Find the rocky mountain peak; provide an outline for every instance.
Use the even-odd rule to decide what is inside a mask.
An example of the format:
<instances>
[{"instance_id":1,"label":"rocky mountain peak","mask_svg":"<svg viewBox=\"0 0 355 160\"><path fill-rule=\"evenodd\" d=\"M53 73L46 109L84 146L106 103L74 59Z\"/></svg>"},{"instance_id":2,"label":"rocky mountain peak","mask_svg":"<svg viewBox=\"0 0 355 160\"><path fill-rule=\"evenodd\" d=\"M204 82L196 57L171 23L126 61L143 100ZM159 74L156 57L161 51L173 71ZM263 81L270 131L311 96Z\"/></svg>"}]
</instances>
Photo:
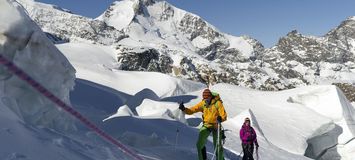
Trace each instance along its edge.
<instances>
[{"instance_id":1,"label":"rocky mountain peak","mask_svg":"<svg viewBox=\"0 0 355 160\"><path fill-rule=\"evenodd\" d=\"M300 36L301 35L297 30L293 30L286 35L290 37L295 36Z\"/></svg>"},{"instance_id":2,"label":"rocky mountain peak","mask_svg":"<svg viewBox=\"0 0 355 160\"><path fill-rule=\"evenodd\" d=\"M355 17L350 17L324 36L320 37L304 35L295 30L280 38L276 46L266 50L259 41L248 36L233 36L222 32L199 16L177 8L165 1L159 0L124 0L114 2L102 15L95 19L91 19L78 15L66 13L55 9L44 9L39 5L28 9L32 19L36 21L43 30L54 36L70 42L98 43L116 48L118 67L123 70L132 70L160 72L174 76L206 83L227 83L265 90L280 90L310 84L317 84L321 80L325 82L335 82L340 81L355 82L354 62L355 58Z\"/></svg>"}]
</instances>

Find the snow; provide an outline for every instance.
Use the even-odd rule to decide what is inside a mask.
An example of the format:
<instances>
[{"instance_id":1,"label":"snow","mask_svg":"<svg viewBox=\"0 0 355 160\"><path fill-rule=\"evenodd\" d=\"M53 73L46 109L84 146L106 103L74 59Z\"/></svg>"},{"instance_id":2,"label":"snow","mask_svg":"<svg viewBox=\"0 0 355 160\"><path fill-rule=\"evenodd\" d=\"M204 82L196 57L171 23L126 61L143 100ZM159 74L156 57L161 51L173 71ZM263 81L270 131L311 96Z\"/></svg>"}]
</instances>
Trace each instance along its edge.
<instances>
[{"instance_id":1,"label":"snow","mask_svg":"<svg viewBox=\"0 0 355 160\"><path fill-rule=\"evenodd\" d=\"M75 71L66 58L57 50L40 29L23 11L21 7L17 3L10 1L1 1L1 9L0 24L0 51L5 57L11 60L36 80L44 85L48 89L64 101L69 103L69 92L72 88L74 84L74 75ZM54 106L21 80L8 73L2 67L0 72L1 76L2 90L3 95L2 99L8 107L29 124L40 125L60 130L65 130L71 128L70 119L61 112L54 108L47 108ZM47 73L49 76L42 76ZM34 104L29 107L28 104Z\"/></svg>"},{"instance_id":2,"label":"snow","mask_svg":"<svg viewBox=\"0 0 355 160\"><path fill-rule=\"evenodd\" d=\"M105 119L102 121L106 121L106 120L118 117L131 116L135 115L134 114L131 110L127 105L125 105L120 107L119 107L116 113Z\"/></svg>"},{"instance_id":3,"label":"snow","mask_svg":"<svg viewBox=\"0 0 355 160\"><path fill-rule=\"evenodd\" d=\"M151 117L157 118L174 119L179 121L183 123L187 123L186 119L185 118L185 114L183 113L176 107L178 103L174 102L161 102L147 99L143 101L136 109L137 112L140 117L148 117L153 118Z\"/></svg>"},{"instance_id":4,"label":"snow","mask_svg":"<svg viewBox=\"0 0 355 160\"><path fill-rule=\"evenodd\" d=\"M113 10L110 10L110 12L105 12L96 19L105 21L108 25L112 26L119 30L120 30L128 26L131 22L135 16L134 5L137 5L138 2L134 0L130 1L126 0L127 1L116 1L109 7ZM105 16L108 16L105 14L108 14L109 18Z\"/></svg>"},{"instance_id":5,"label":"snow","mask_svg":"<svg viewBox=\"0 0 355 160\"><path fill-rule=\"evenodd\" d=\"M67 13L57 7L49 5L39 5L33 1L19 0L27 9L32 17L47 32L73 42L93 43L122 48L140 47L153 48L171 58L174 54L184 58L190 58L193 64L196 68L188 71L186 75L171 73L168 74L178 77L182 77L186 79L196 79L196 74L202 74L208 70L228 71L228 79L218 79L218 81L229 82L246 86L260 87L271 84L262 84L266 81L255 80L250 86L248 81L244 81L235 75L242 73L256 79L270 79L275 77L281 82L277 84L272 84L273 87L278 86L282 89L288 86L303 86L309 84L320 84L317 82L333 82L338 81L350 83L354 82L353 66L344 66L342 72L321 69L321 76L315 75L316 66L312 65L298 66L292 69L297 72L291 72L291 79L285 70L290 68L284 63L288 63L284 59L273 61L267 60L262 62L258 60L254 61L248 61L249 56L253 56L253 52L259 54L262 50L261 44L247 36L237 37L220 32L212 25L205 21L199 16L177 8L164 1L150 1L124 0L115 2L107 9L105 13L95 20L74 14ZM247 62L250 66L261 64L269 67L272 72L264 72L257 68L255 70L250 67L245 70L233 71L240 61ZM323 37L303 36L297 34L302 37L302 41L307 39L312 40L324 46L328 46L329 36ZM275 48L262 53L269 54L269 56L262 56L276 59L289 56L277 51L279 48ZM301 48L297 49L293 47L293 52L304 58L311 56L305 54L304 47L319 50L304 43ZM218 51L214 60L215 64L210 66L210 61L206 60L207 54L214 53L214 47L206 47L212 44L216 45ZM184 64L179 64L179 61L174 61L174 66L178 69L182 69ZM350 51L355 52L353 45L354 39L348 39L350 46ZM123 31L114 30L110 27L106 26L106 24L113 26ZM221 55L226 52L236 54L235 56ZM229 65L222 64L224 61L231 61ZM339 48L334 55L341 55ZM326 56L335 57L330 55L320 56L324 61ZM185 23L192 23L185 26L180 25ZM241 52L234 53L234 49ZM321 77L322 81L316 80ZM297 74L301 76L292 77ZM207 34L212 32L217 34ZM219 59L219 57L224 57L224 59ZM223 74L219 72L216 74ZM273 73L269 75L267 73Z\"/></svg>"},{"instance_id":6,"label":"snow","mask_svg":"<svg viewBox=\"0 0 355 160\"><path fill-rule=\"evenodd\" d=\"M196 38L192 40L192 44L198 48L201 48L202 49L207 47L211 45L212 43L207 39L200 36L196 37Z\"/></svg>"},{"instance_id":7,"label":"snow","mask_svg":"<svg viewBox=\"0 0 355 160\"><path fill-rule=\"evenodd\" d=\"M348 102L344 100L344 95L338 94L338 90L332 86L316 86L304 87L287 91L277 92L259 92L240 88L229 85L220 85L212 86L212 90L217 91L221 96L224 102L229 117L238 117L240 112L250 109L258 120L259 125L265 136L269 142L278 147L289 152L300 155L304 154L307 148L307 141L315 137L318 137L324 133L329 133L328 137L319 137L324 138L316 148L323 148L335 145L339 142L343 141L341 137L347 134L346 139L349 140L355 135L350 132L346 131L347 127L353 128L353 118L348 117L355 117L353 109ZM342 125L335 120L348 119L347 125ZM303 97L298 101L302 103L294 103L291 99L295 97ZM343 133L339 130L339 126L344 128ZM339 110L343 111L342 113L333 115L333 113L339 113ZM318 107L310 109L310 105ZM327 139L333 139L334 141L328 142ZM196 101L192 101L190 104L196 103ZM200 94L197 92L192 95ZM275 126L273 123L279 123ZM320 91L326 91L325 93Z\"/></svg>"},{"instance_id":8,"label":"snow","mask_svg":"<svg viewBox=\"0 0 355 160\"><path fill-rule=\"evenodd\" d=\"M294 54L300 56L301 58L305 58L307 56L307 52L303 50L293 50Z\"/></svg>"},{"instance_id":9,"label":"snow","mask_svg":"<svg viewBox=\"0 0 355 160\"><path fill-rule=\"evenodd\" d=\"M226 133L228 138L225 147L231 152L237 155L241 152L240 143L238 132L245 117L251 117L252 121L252 125L256 128L259 139L260 149L260 155L266 159L307 159L304 154L313 157L323 155L322 152L329 148L337 146L334 151L329 151L324 155L335 158L336 154L340 154L345 159L354 155L347 144L343 147L339 146L342 140L342 136L346 135L348 141L355 137L352 130L354 122L350 117L354 117L353 107L344 99L344 95L338 93L338 89L333 86L311 86L279 92L263 92L251 90L225 84L218 84L210 88L214 91L217 91L221 96L227 111L229 119L224 123L224 128L231 131ZM142 104L135 109L137 109L141 120L154 118L171 120L177 108L177 104L171 103L171 99L168 98L160 103L156 100L144 100ZM202 115L198 114L194 116L187 116L186 120L188 124L192 124ZM185 106L190 106L196 103L199 99L191 99ZM200 97L202 90L188 94ZM343 126L338 119L346 119L348 122ZM344 111L340 114L331 114L334 113L339 113L339 109ZM111 118L106 121L114 120L116 118ZM176 100L176 97L174 101L178 101L178 96ZM313 147L309 148L310 143Z\"/></svg>"},{"instance_id":10,"label":"snow","mask_svg":"<svg viewBox=\"0 0 355 160\"><path fill-rule=\"evenodd\" d=\"M19 4L25 5L29 5L27 6L23 6L27 8L30 6L32 7L30 8L36 8L34 7L39 8L37 7L41 8L48 10L55 9L56 9L60 11L66 12L70 12L69 10L61 8L57 6L43 3L32 0L15 0L21 3Z\"/></svg>"},{"instance_id":11,"label":"snow","mask_svg":"<svg viewBox=\"0 0 355 160\"><path fill-rule=\"evenodd\" d=\"M204 87L204 85L200 83L174 78L170 76L159 73L121 71L117 69L118 63L115 57L115 52L110 47L87 44L68 43L57 45L58 49L62 51L72 63L77 72L76 76L81 79L88 80L103 85L108 86L112 88L132 95L146 88L148 88L155 92L160 97L167 97L187 93Z\"/></svg>"},{"instance_id":12,"label":"snow","mask_svg":"<svg viewBox=\"0 0 355 160\"><path fill-rule=\"evenodd\" d=\"M254 50L252 45L248 43L249 42L245 40L244 37L237 37L225 34L227 35L225 35L229 41L229 47L227 48L233 48L237 49L241 52L243 56L249 58L249 57L253 55L252 54Z\"/></svg>"},{"instance_id":13,"label":"snow","mask_svg":"<svg viewBox=\"0 0 355 160\"><path fill-rule=\"evenodd\" d=\"M156 116L161 117L168 112L172 112L168 109L176 109L176 103L170 103L161 105L158 103L154 101L150 100L144 100L140 106L136 108L137 112L139 116Z\"/></svg>"},{"instance_id":14,"label":"snow","mask_svg":"<svg viewBox=\"0 0 355 160\"><path fill-rule=\"evenodd\" d=\"M117 122L117 118L124 121L127 119L135 119L141 123L143 122L150 126L158 126L166 128L163 124L168 120L169 121L176 119L180 121L185 121L177 109L178 104L180 95L189 92L183 92L179 94L170 94L166 96L160 96L158 88L172 80L170 77L168 81L162 80L163 75L159 74L161 76L158 81L159 85L156 84L149 86L148 78L158 73L125 72L110 68L115 66L114 54L108 49L103 49L99 47L86 44L75 44L65 44L57 45L73 64L78 71L77 77L91 81L134 96L126 99L126 103L138 102L137 104L129 105L122 104L122 108L117 106L118 112L101 119L106 121L102 124L104 128L117 123L121 124L122 122ZM247 91L244 89L240 89L227 85L218 85L211 88L216 89L221 95L227 107L229 118L238 117L239 113L250 107L259 121L260 127L270 144L261 140L261 144L265 143L266 148L272 146L274 153L268 156L274 156L280 154L296 159L300 159L304 153L307 147L307 141L322 125L326 125L330 126L331 120L318 114L306 114L310 112L315 113L306 107L299 108L300 104L295 104L298 108L287 102L287 100L290 96L282 96L284 100L281 104L272 105L271 99L281 98L277 96L271 96L253 91ZM153 131L148 133L135 130L142 124L133 124L120 134L130 137L127 143L131 143L132 139L136 139L142 136L156 134L160 137L172 137L167 143L174 144L174 130L159 134L159 130ZM116 77L116 79L111 81L116 82L117 77L124 79L119 83L108 83L102 80L105 74L111 75L122 72L126 73ZM276 128L268 122L281 121L282 118L286 119L290 117L296 117L295 119L285 120L285 123ZM85 57L83 53L87 54L90 50L90 65L88 65L78 57ZM194 148L194 143L196 136L186 140L190 141L187 146L184 146L182 150L190 148ZM145 86L130 86L130 90L125 87L137 79ZM234 148L230 151L235 157L239 151L234 144L226 148ZM304 117L312 117L315 123L310 123L304 126ZM196 124L196 118L192 117L188 117L187 124ZM197 84L193 82L185 82L186 89ZM282 127L293 126L291 131L286 132ZM102 70L103 67L89 67L92 66L102 66L102 64L111 69ZM117 130L113 128L108 131L117 135ZM185 132L189 132L196 132L196 128L191 128ZM87 76L89 72L95 72L96 76ZM249 100L258 104L252 108ZM195 93L195 97L200 97L201 90ZM238 135L232 135L231 139L238 140ZM201 86L189 91L199 90L203 88L203 84ZM270 110L268 107L281 109L281 111ZM145 74L150 76L131 76L136 74ZM77 52L76 46L82 46L77 50L84 50L84 52ZM261 153L269 154L266 149L262 149ZM255 101L260 93L262 98L261 100ZM187 105L197 102L193 98ZM164 156L156 150L154 153L159 156ZM280 115L279 119L268 115ZM145 88L149 89L149 92L146 91L138 93ZM168 100L161 103L160 97ZM239 97L241 95L245 95L235 101L235 96ZM161 87L167 90L171 90L171 87ZM171 96L179 96L176 98L168 98ZM153 96L150 90L158 96ZM131 144L137 147L141 144ZM97 55L104 59L95 58ZM158 121L153 124L152 120ZM223 91L218 91L219 87ZM176 87L176 81L173 81ZM145 97L151 97L146 100ZM276 107L278 106L287 106L285 107ZM236 130L234 127L230 130ZM292 136L292 142L289 141ZM131 114L136 112L138 114ZM324 133L328 131L319 132ZM209 152L212 152L210 148Z\"/></svg>"},{"instance_id":15,"label":"snow","mask_svg":"<svg viewBox=\"0 0 355 160\"><path fill-rule=\"evenodd\" d=\"M96 136L89 137L85 134L90 132L75 121L66 113L54 106L55 105L27 84L1 67L0 70L0 131L0 159L5 160L12 160L23 159L34 160L43 159L60 160L75 159L79 160L96 159L108 159L112 155L111 159L126 159L124 154L116 148L107 145L105 141L99 139L92 141ZM73 89L75 75L75 70L69 62L55 46L51 42L34 22L26 15L21 6L11 0L4 0L0 2L0 52L24 71L66 103L70 105L69 96L69 91Z\"/></svg>"},{"instance_id":16,"label":"snow","mask_svg":"<svg viewBox=\"0 0 355 160\"><path fill-rule=\"evenodd\" d=\"M242 153L241 142L239 138L239 129L241 128L244 121L244 118L248 117L251 119L252 125L251 123L252 126L256 131L258 138L258 142L261 147L259 149L260 159L288 159L307 160L308 158L298 155L293 154L281 149L269 142L267 138L265 138L264 134L259 125L256 118L253 113L250 109L248 109L243 111L235 117L231 119L224 123L224 128L227 128L229 131L226 132L227 136L227 141L224 148L233 149L233 153L234 152L239 154Z\"/></svg>"},{"instance_id":17,"label":"snow","mask_svg":"<svg viewBox=\"0 0 355 160\"><path fill-rule=\"evenodd\" d=\"M98 103L94 111L87 107L82 109L90 118L102 120L98 124L109 133L135 149L144 157L150 157L154 159L196 159L196 153L194 149L198 130L199 114L185 117L177 108L178 104L181 100L187 102L186 107L195 104L199 99L203 86L184 92L162 96L157 88L168 82L162 79L166 75L159 74L159 86L153 85L149 87L149 81L145 80L156 73L127 72L119 76L124 80L117 84L104 82L100 77L110 76L123 71L115 70L115 54L110 48L85 44L76 44L70 43L57 45L73 64L81 78L90 81L87 85L106 92L117 96L116 91L127 96L120 96L123 104L116 106L117 113L110 112ZM251 90L225 84L218 84L210 88L220 93L228 114L228 119L223 126L231 131L227 132L226 155L227 159L237 159L241 150L238 132L245 117L251 117L252 123L258 134L260 146L260 156L266 159L308 159L303 156L306 152L311 156L317 156L324 150L339 143L337 137L346 134L346 138L355 137L351 132L351 125L341 133L338 126L344 127L348 125L340 125L335 120L343 119L344 115L340 113L340 109L347 114L355 113L346 107L348 103L342 99L343 95L339 94L334 86L313 86L279 92L263 92ZM351 145L354 145L351 141L334 151L345 157L352 157ZM144 86L140 87L136 86L132 91L126 88L129 82L138 78ZM28 156L29 154L13 153L6 156L15 157ZM213 151L210 138L207 151L210 158ZM53 144L61 145L66 141L60 139L53 139ZM196 83L187 80L184 84L186 88L196 85ZM114 90L103 89L91 83L92 82ZM307 149L309 142L317 148ZM78 101L84 101L79 99L72 99L74 104ZM88 76L90 72L95 72L95 76ZM178 81L173 81L175 86L179 85ZM105 113L106 117L96 113ZM173 89L164 87L166 91ZM75 88L74 92L78 92L79 88ZM191 128L185 124L192 124ZM175 140L178 132L178 141ZM75 107L80 109L80 105Z\"/></svg>"},{"instance_id":18,"label":"snow","mask_svg":"<svg viewBox=\"0 0 355 160\"><path fill-rule=\"evenodd\" d=\"M201 120L201 114L186 116L178 109L178 103L185 102L185 106L192 106L201 100L201 93L206 86L200 83L180 79L159 73L149 72L131 72L118 70L117 58L118 50L110 47L83 43L66 43L53 46L38 27L24 14L20 6L12 7L10 1L0 1L0 51L67 103L72 103L74 108L80 112L109 134L121 141L147 159L191 160L196 158L195 145ZM228 120L222 124L227 129L226 160L240 159L241 147L238 133L245 117L250 117L259 138L260 149L259 154L262 159L287 160L308 160L307 156L312 158L353 160L355 156L355 114L355 109L337 87L325 85L304 87L277 92L263 92L239 87L227 84L216 84L209 89L219 93L228 114ZM125 155L115 148L103 141L93 133L57 109L47 100L21 81L0 68L0 127L0 138L1 144L0 159L51 159L55 160L72 159L128 159ZM124 40L129 45L141 45L134 43L135 38L146 35L159 42L164 41L156 38L162 30L155 30L154 25L138 17L140 23L151 30L146 33L137 33L137 37ZM230 37L230 47L239 49L245 57L251 55L250 44L243 38ZM210 137L207 144L208 158L212 157L213 150ZM127 25L130 15L126 21L112 21L118 28ZM117 8L134 2L132 1L119 1ZM302 65L290 62L298 70L303 70ZM131 14L125 9L115 15ZM180 55L175 53L174 61L181 61ZM182 17L186 13L181 11L173 17ZM265 68L265 70L277 78L277 74ZM326 64L322 66L329 68L335 67ZM184 51L191 49L188 43ZM160 25L167 25L162 22L156 22ZM241 68L246 67L245 63L240 65ZM153 11L160 8L148 8ZM74 89L74 72L76 77ZM185 38L178 34L178 38ZM128 17L116 17L120 19Z\"/></svg>"},{"instance_id":19,"label":"snow","mask_svg":"<svg viewBox=\"0 0 355 160\"><path fill-rule=\"evenodd\" d=\"M351 52L354 53L355 53L355 39L351 39L349 43L350 45L351 46L352 46L350 49ZM355 21L355 16L353 18Z\"/></svg>"},{"instance_id":20,"label":"snow","mask_svg":"<svg viewBox=\"0 0 355 160\"><path fill-rule=\"evenodd\" d=\"M338 97L337 95L338 93L333 90L330 89L332 88L321 88L319 89L311 91L313 92L305 91L305 93L301 93L294 96L290 97L289 102L301 104L302 105L308 107L324 116L328 116L334 120L337 121L341 120L343 117L343 108L341 107L333 107L336 106L341 106L340 103L342 102L338 101L324 101L327 99L331 99L334 97Z\"/></svg>"},{"instance_id":21,"label":"snow","mask_svg":"<svg viewBox=\"0 0 355 160\"><path fill-rule=\"evenodd\" d=\"M253 51L252 45L248 42L246 37L237 37L221 33L221 36L212 37L208 37L207 33L196 37L192 40L188 39L192 36L182 30L191 30L191 28L183 28L179 25L184 22L186 16L190 16L196 19L200 19L204 21L201 17L198 16L175 7L165 1L155 1L155 3L145 6L144 12L139 14L133 11L138 9L139 2L135 0L122 0L124 1L114 2L106 12L96 19L101 20L114 27L117 29L123 29L129 37L117 42L121 45L136 47L144 47L161 48L162 44L169 50L164 52L170 53L172 51L177 51L182 52L184 57L193 57L197 61L205 61L205 58L196 53L196 50L203 49L209 46L216 41L220 41L223 43L230 44L230 48L234 48L242 52L245 57L249 58ZM193 27L197 27L204 30L212 29L213 31L220 32L216 27L208 23L204 23L206 26L190 26Z\"/></svg>"},{"instance_id":22,"label":"snow","mask_svg":"<svg viewBox=\"0 0 355 160\"><path fill-rule=\"evenodd\" d=\"M180 64L183 58L182 56L178 55L172 55L171 57L173 61L173 64L171 65L178 67Z\"/></svg>"}]
</instances>

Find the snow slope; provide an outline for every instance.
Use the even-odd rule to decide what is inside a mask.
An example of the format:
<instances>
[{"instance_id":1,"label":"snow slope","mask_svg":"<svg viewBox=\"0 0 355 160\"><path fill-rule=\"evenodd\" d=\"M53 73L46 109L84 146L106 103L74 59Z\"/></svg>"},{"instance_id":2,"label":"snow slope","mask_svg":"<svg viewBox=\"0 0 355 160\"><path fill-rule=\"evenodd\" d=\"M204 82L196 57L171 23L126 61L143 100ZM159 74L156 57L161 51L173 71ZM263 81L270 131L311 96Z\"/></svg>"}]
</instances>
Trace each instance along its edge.
<instances>
[{"instance_id":1,"label":"snow slope","mask_svg":"<svg viewBox=\"0 0 355 160\"><path fill-rule=\"evenodd\" d=\"M342 159L351 160L355 156L353 151L354 125L354 109L336 87L332 86L311 86L279 92L263 92L246 89L224 84L213 85L211 89L218 92L223 99L229 118L224 124L225 128L232 131L227 133L227 142L225 146L230 152L236 155L241 152L240 142L238 132L245 117L252 117L253 125L257 130L260 146L260 156L266 159L308 159L302 155L317 159ZM143 102L137 109L141 119L161 118L170 119L176 119L180 121L184 121L184 117L180 117L176 114L177 104L175 107L171 106L171 99L167 98L160 103L149 100ZM187 123L193 124L201 115L187 117ZM187 105L194 105L200 98L191 100ZM199 97L202 91L192 93L195 97ZM115 115L104 122L106 122L121 116ZM340 113L338 117L334 117L334 113ZM304 97L299 99L296 97ZM345 140L349 144L344 143ZM170 142L173 143L173 138ZM166 135L160 135L159 137Z\"/></svg>"},{"instance_id":2,"label":"snow slope","mask_svg":"<svg viewBox=\"0 0 355 160\"><path fill-rule=\"evenodd\" d=\"M212 89L220 93L226 106L227 111L230 118L226 123L226 128L230 129L235 132L230 134L231 141L225 145L232 157L237 156L240 151L238 134L235 133L240 127L243 117L248 116L252 116L255 121L255 126L258 130L262 147L260 152L263 157L267 157L271 159L281 155L280 159L288 158L291 159L299 159L306 155L313 158L322 157L325 159L333 158L338 159L342 157L347 160L353 156L350 145L345 144L344 141L351 141L354 136L353 132L354 116L354 109L341 92L333 86L312 86L280 92L263 92L240 88L232 85L220 84L212 87ZM141 90L132 88L136 92L128 92L129 96L124 99L120 105L112 107L118 110L116 114L105 112L107 116L100 119L105 121L101 125L119 138L127 136L131 139L126 143L130 143L145 136L149 139L156 138L156 140L151 140L158 148L162 145L166 145L175 148L174 144L174 139L175 129L165 130L167 121L173 124L175 120L195 126L198 126L200 115L194 116L188 116L186 120L177 109L177 102L184 101L191 105L198 102L202 86L190 90L200 90L187 95L175 94L170 94L170 96L158 96L160 92L156 88L169 83L173 83L179 85L176 81L168 82L160 78L158 83L150 84L145 80L151 78L142 76L138 78L145 87L135 86ZM75 47L67 47L67 51L63 46L72 44L57 45L69 58L83 75L87 75L93 71L105 77L105 72L97 69L88 71L80 68L87 65L84 58L82 62L78 57L84 56L75 51ZM96 80L97 76L83 76L84 79L98 83L125 93L124 89L120 88L130 84L130 81L136 81L135 77L121 75L120 78L126 79L117 84L111 85L101 80ZM138 124L133 124L120 131L106 126L123 126L127 119L133 119ZM147 123L147 125L154 128L149 131L140 131L141 123ZM197 129L193 127L186 129L187 134L193 134L196 138ZM194 144L183 141L184 145L182 149L194 148ZM154 75L156 73L125 72L125 73ZM157 157L163 156L160 151L150 151ZM192 82L185 82L187 88L197 84ZM131 144L138 148L142 145L149 145L134 142L138 144ZM89 51L95 51L94 46L88 45ZM95 53L89 55L102 54L111 54L99 51ZM98 61L89 65L100 63L98 58L89 58ZM154 141L166 141L163 144L158 143ZM99 120L98 116L93 116L93 118ZM163 140L156 137L166 137ZM164 87L167 91L172 88ZM133 105L129 105L133 102L138 102ZM174 124L180 127L182 124ZM189 137L190 141L195 138ZM276 126L274 123L280 123ZM149 89L144 91L145 88Z\"/></svg>"},{"instance_id":3,"label":"snow slope","mask_svg":"<svg viewBox=\"0 0 355 160\"><path fill-rule=\"evenodd\" d=\"M83 80L77 81L77 85L85 85L85 87L75 88L72 95L76 95L84 91L84 88L96 88L89 93L84 93L89 96L100 90L104 90L107 98L109 94L114 95L112 101L116 97L116 104L106 104L109 106L103 106L99 103L83 104L80 99L75 96L72 97L72 102L74 106L87 115L108 132L127 144L133 147L145 156L163 159L169 153L169 159L196 159L196 153L194 149L198 130L197 126L200 120L193 116L184 117L177 108L177 102L183 101L188 102L200 97L200 90L203 89L204 85L189 81L177 81L173 78L165 79L166 75L160 74L155 83L151 83L147 80L158 73L131 72L121 71L114 69L115 63L112 59L113 55L107 47L101 48L93 45L83 44L73 44L69 43L57 45L60 50L64 53L73 64L78 72L78 77ZM263 150L267 156L274 157L281 154L285 157L296 159L308 159L302 156L306 146L305 137L300 137L298 141L293 144L287 145L289 148L280 149L281 143L277 145L271 144L265 144L265 149L271 147L273 151L269 153ZM238 143L233 143L226 152L229 159L234 159L239 157ZM121 79L120 83L109 83L103 80L102 77L111 77L118 73L121 75L116 77ZM174 90L180 84L185 91L175 94L162 94L161 89L166 90L163 92ZM227 109L232 118L242 111L231 108ZM292 153L290 148L296 144L300 146L300 151ZM143 86L130 86L131 81L139 81ZM197 95L183 95L189 92L198 90ZM238 141L237 135L230 134L233 141ZM176 129L180 130L178 138L178 143L176 144ZM224 97L224 101L233 100L233 97ZM176 87L161 87L171 83ZM103 62L113 62L106 66L102 67ZM211 156L212 150L211 145L209 145L209 151ZM239 125L230 124L233 128ZM89 64L84 58L89 58ZM96 95L98 99L104 96ZM233 86L226 86L226 88L233 88ZM191 127L184 125L190 123ZM261 140L261 144L267 143ZM74 46L81 46L79 49ZM115 82L112 78L110 82ZM185 157L181 157L182 152ZM90 82L81 82L84 80ZM125 124L129 122L130 126ZM122 72L127 74L120 74ZM138 76L141 74L145 76ZM313 130L307 131L312 132ZM140 140L145 139L145 141Z\"/></svg>"},{"instance_id":4,"label":"snow slope","mask_svg":"<svg viewBox=\"0 0 355 160\"><path fill-rule=\"evenodd\" d=\"M114 89L130 94L134 94L146 88L148 88L155 92L160 97L166 97L183 94L189 92L202 88L205 85L195 82L174 78L170 76L159 73L151 72L133 72L118 70L118 63L116 60L116 55L114 50L106 46L100 46L89 44L66 43L64 44L57 45L58 49L62 51L68 58L77 70L77 78L88 80L103 85L108 86Z\"/></svg>"},{"instance_id":5,"label":"snow slope","mask_svg":"<svg viewBox=\"0 0 355 160\"><path fill-rule=\"evenodd\" d=\"M105 21L108 25L115 26L115 28L120 30L128 26L132 21L135 15L134 6L137 3L134 1L116 1L110 6L116 8L115 10L108 11L104 14L98 17L98 18L96 19Z\"/></svg>"}]
</instances>

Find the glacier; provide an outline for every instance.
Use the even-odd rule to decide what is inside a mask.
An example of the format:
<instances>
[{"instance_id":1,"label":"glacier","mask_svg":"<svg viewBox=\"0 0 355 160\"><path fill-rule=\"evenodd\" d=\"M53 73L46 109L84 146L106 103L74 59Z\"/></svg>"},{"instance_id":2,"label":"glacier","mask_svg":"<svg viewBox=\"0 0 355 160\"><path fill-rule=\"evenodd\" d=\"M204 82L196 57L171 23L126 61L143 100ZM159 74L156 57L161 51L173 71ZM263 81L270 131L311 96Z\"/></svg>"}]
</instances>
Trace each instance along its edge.
<instances>
[{"instance_id":1,"label":"glacier","mask_svg":"<svg viewBox=\"0 0 355 160\"><path fill-rule=\"evenodd\" d=\"M67 42L54 45L42 30L26 13L23 7L14 0L0 1L0 53L8 58L56 95L88 118L98 126L136 152L145 160L160 159L165 160L196 159L195 142L197 138L201 114L185 115L178 110L178 103L184 101L188 107L201 100L201 94L206 84L156 72L124 71L120 69L120 63L117 59L117 48L106 44L116 42L111 40L98 44L94 44L82 37L73 42ZM261 159L290 160L325 159L353 160L355 156L355 109L338 87L331 85L312 85L276 92L254 90L231 84L219 83L208 87L220 94L228 114L228 120L223 123L227 136L225 147L226 159L239 159L242 154L238 132L245 117L250 117L259 138ZM62 160L131 159L113 146L104 141L77 121L54 105L24 82L14 76L1 65L0 70L0 112L0 159L9 160L25 159L34 160L48 159ZM251 50L244 40L236 38L231 41L234 47L241 47L245 56L250 56ZM27 0L26 4L39 5L52 12L53 6ZM208 157L211 158L213 153L211 137L207 145ZM167 3L162 1L157 4L165 8L164 12L169 13L171 9ZM289 62L289 65L296 67L303 71L302 65L297 62ZM151 13L156 13L162 7L150 6ZM72 13L60 8L60 13L66 15ZM238 63L239 67L248 68L248 64ZM137 3L150 3L153 1L130 1ZM96 23L104 17L88 20ZM132 49L138 52L141 48L136 46ZM175 54L174 59L185 59ZM123 32L110 28L117 34ZM184 13L174 8L175 13ZM197 35L195 42L201 42ZM158 32L149 34L159 36ZM166 15L160 15L163 20ZM183 14L176 14L182 18ZM77 19L83 19L74 15ZM143 18L140 22L145 23Z\"/></svg>"}]
</instances>

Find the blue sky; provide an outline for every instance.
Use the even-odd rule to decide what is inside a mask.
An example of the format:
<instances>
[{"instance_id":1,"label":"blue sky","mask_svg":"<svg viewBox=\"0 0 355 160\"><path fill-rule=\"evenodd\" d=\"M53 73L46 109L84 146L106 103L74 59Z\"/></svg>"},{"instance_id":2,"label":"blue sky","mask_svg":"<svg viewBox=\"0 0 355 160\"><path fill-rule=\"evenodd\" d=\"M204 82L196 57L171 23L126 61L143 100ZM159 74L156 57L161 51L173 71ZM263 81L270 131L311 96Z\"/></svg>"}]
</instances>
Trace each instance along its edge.
<instances>
[{"instance_id":1,"label":"blue sky","mask_svg":"<svg viewBox=\"0 0 355 160\"><path fill-rule=\"evenodd\" d=\"M234 35L248 35L262 42L264 46L269 47L277 43L278 39L292 30L297 29L301 34L321 36L325 34L333 28L337 26L349 16L355 16L355 0L166 0L177 7L188 11L197 14L222 31ZM59 6L70 10L75 13L89 17L96 17L102 13L114 0L36 0L45 3L55 4Z\"/></svg>"}]
</instances>

